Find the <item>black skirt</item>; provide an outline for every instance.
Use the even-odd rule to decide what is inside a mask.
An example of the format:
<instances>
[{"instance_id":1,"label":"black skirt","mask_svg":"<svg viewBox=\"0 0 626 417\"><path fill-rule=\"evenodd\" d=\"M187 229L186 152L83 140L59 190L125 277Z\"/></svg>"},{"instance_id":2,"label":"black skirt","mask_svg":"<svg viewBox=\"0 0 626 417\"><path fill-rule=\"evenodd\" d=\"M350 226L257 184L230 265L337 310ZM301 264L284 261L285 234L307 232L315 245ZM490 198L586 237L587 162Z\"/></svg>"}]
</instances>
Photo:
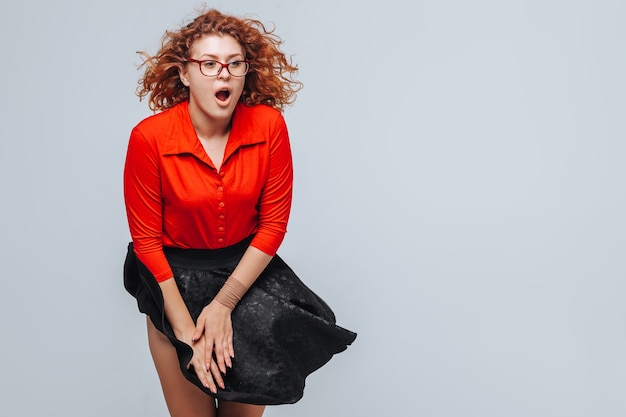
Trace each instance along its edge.
<instances>
[{"instance_id":1,"label":"black skirt","mask_svg":"<svg viewBox=\"0 0 626 417\"><path fill-rule=\"evenodd\" d=\"M186 378L209 395L223 400L262 405L292 404L302 398L306 377L329 361L334 354L344 351L356 338L355 333L336 325L335 315L327 304L301 281L287 264L278 255L274 258L232 312L234 352L233 367L229 369L224 377L225 389L218 388L217 394L213 394L201 384L192 367L186 368L192 356L191 347L175 338L172 328L164 314L163 297L159 286L154 277L136 257L131 242L124 265L124 285L127 291L136 298L139 310L149 316L156 328L167 336L177 351L181 370ZM164 250L180 292L195 322L204 307L210 303L242 257L251 240L249 238L233 246L215 250L203 250L168 248Z\"/></svg>"}]
</instances>

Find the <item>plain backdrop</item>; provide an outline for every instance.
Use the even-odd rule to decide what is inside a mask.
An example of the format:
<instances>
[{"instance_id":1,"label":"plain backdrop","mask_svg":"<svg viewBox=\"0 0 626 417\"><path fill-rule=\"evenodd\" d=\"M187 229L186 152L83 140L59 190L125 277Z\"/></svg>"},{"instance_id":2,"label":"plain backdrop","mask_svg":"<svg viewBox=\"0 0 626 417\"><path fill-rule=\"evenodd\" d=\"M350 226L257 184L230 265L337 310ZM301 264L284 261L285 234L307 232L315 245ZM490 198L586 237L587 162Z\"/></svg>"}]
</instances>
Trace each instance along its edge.
<instances>
[{"instance_id":1,"label":"plain backdrop","mask_svg":"<svg viewBox=\"0 0 626 417\"><path fill-rule=\"evenodd\" d=\"M334 308L339 324L360 334L353 345L308 378L304 399L294 405L267 408L266 416L365 416L485 417L626 416L625 190L626 116L626 3L620 0L334 1L222 1L208 3L222 11L262 19L284 39L283 49L300 67L299 78L306 86L286 114L295 162L295 198L289 230L280 253L302 278ZM122 263L129 238L122 197L122 170L130 128L152 112L133 95L139 74L137 50L156 52L163 32L188 22L203 4L195 1L127 0L5 2L0 8L1 61L0 126L0 237L2 276L0 295L0 415L15 417L52 416L168 416L148 351L144 319L122 286Z\"/></svg>"}]
</instances>

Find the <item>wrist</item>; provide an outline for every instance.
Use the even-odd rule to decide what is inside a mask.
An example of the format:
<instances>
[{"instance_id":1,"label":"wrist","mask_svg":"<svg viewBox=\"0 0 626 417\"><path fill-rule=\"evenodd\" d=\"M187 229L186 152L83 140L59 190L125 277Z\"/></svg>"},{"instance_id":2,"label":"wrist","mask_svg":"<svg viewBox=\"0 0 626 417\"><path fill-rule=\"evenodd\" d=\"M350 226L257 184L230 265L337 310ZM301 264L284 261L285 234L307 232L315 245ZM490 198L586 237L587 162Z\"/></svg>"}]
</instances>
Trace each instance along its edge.
<instances>
[{"instance_id":1,"label":"wrist","mask_svg":"<svg viewBox=\"0 0 626 417\"><path fill-rule=\"evenodd\" d=\"M174 335L177 339L188 344L189 344L194 341L193 336L195 331L195 327L190 327L192 328L178 329L173 329Z\"/></svg>"},{"instance_id":2,"label":"wrist","mask_svg":"<svg viewBox=\"0 0 626 417\"><path fill-rule=\"evenodd\" d=\"M233 276L231 275L224 284L213 300L232 311L244 295L247 290L246 286L244 285Z\"/></svg>"}]
</instances>

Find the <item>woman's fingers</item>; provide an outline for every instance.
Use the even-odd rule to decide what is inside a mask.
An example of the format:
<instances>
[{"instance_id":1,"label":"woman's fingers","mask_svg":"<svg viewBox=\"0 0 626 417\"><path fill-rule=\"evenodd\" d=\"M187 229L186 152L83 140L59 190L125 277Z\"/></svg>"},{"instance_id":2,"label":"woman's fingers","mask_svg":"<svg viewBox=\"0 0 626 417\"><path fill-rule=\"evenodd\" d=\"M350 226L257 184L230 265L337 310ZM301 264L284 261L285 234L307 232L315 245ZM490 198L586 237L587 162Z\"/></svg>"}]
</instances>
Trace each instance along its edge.
<instances>
[{"instance_id":1,"label":"woman's fingers","mask_svg":"<svg viewBox=\"0 0 626 417\"><path fill-rule=\"evenodd\" d=\"M203 364L204 361L200 354L201 350L198 351L194 348L194 355L191 360L187 367L188 370L190 366L193 366L195 372L204 387L209 389L213 393L217 393L216 381L214 379L213 374L210 369ZM224 385L223 380L219 379L218 383L223 389ZM217 366L214 363L213 366Z\"/></svg>"},{"instance_id":2,"label":"woman's fingers","mask_svg":"<svg viewBox=\"0 0 626 417\"><path fill-rule=\"evenodd\" d=\"M205 369L210 371L216 381L222 381L222 375L226 374L228 368L232 368L232 358L234 357L233 338L233 333L230 310L218 303L212 303L205 307L198 318L193 338L202 337L204 344L202 347L203 355L203 362Z\"/></svg>"},{"instance_id":3,"label":"woman's fingers","mask_svg":"<svg viewBox=\"0 0 626 417\"><path fill-rule=\"evenodd\" d=\"M192 343L194 343L201 338L204 332L204 327L199 320L197 324L196 324L194 332L192 336Z\"/></svg>"},{"instance_id":4,"label":"woman's fingers","mask_svg":"<svg viewBox=\"0 0 626 417\"><path fill-rule=\"evenodd\" d=\"M205 336L205 340L202 360L198 361L201 365L197 368L202 370L204 372L197 373L202 382L205 387L209 388L211 392L216 393L216 385L223 389L225 388L224 382L222 374L220 367L213 357L213 353L214 341Z\"/></svg>"},{"instance_id":5,"label":"woman's fingers","mask_svg":"<svg viewBox=\"0 0 626 417\"><path fill-rule=\"evenodd\" d=\"M219 369L215 361L212 361L210 372L214 381L220 388L225 389L225 386L222 374L221 374Z\"/></svg>"},{"instance_id":6,"label":"woman's fingers","mask_svg":"<svg viewBox=\"0 0 626 417\"><path fill-rule=\"evenodd\" d=\"M226 374L228 368L232 367L232 363L230 359L230 351L228 342L224 340L216 341L218 340L207 340L205 347L205 357L207 369L212 369L210 364L215 363L222 374Z\"/></svg>"},{"instance_id":7,"label":"woman's fingers","mask_svg":"<svg viewBox=\"0 0 626 417\"><path fill-rule=\"evenodd\" d=\"M232 363L231 359L235 357L234 352L233 339L232 334L228 341L229 355L229 360L230 364L229 367L232 367Z\"/></svg>"},{"instance_id":8,"label":"woman's fingers","mask_svg":"<svg viewBox=\"0 0 626 417\"><path fill-rule=\"evenodd\" d=\"M215 349L215 354L217 362L217 364L221 372L225 374L226 372L226 365L225 356L229 353L225 352L223 343L219 343L221 344L216 344Z\"/></svg>"},{"instance_id":9,"label":"woman's fingers","mask_svg":"<svg viewBox=\"0 0 626 417\"><path fill-rule=\"evenodd\" d=\"M194 353L193 358L189 365L193 365L194 369L203 386L207 388L213 393L217 393L217 387L224 389L225 387L223 376L226 372L228 367L232 367L231 356L233 351L232 344L232 327L229 320L225 320L226 326L213 326L211 321L201 315L197 322L195 330L193 334L191 343Z\"/></svg>"},{"instance_id":10,"label":"woman's fingers","mask_svg":"<svg viewBox=\"0 0 626 417\"><path fill-rule=\"evenodd\" d=\"M210 371L213 361L214 339L213 339L209 337L205 333L206 344L205 342L204 360L205 368Z\"/></svg>"},{"instance_id":11,"label":"woman's fingers","mask_svg":"<svg viewBox=\"0 0 626 417\"><path fill-rule=\"evenodd\" d=\"M234 358L234 352L232 336L231 334L229 337L224 340L223 345L223 355L225 364L228 368L232 368L232 358Z\"/></svg>"},{"instance_id":12,"label":"woman's fingers","mask_svg":"<svg viewBox=\"0 0 626 417\"><path fill-rule=\"evenodd\" d=\"M209 389L213 394L217 393L217 387L211 371L201 366L199 368L201 371L197 373L204 386ZM221 386L223 389L223 383L222 381Z\"/></svg>"},{"instance_id":13,"label":"woman's fingers","mask_svg":"<svg viewBox=\"0 0 626 417\"><path fill-rule=\"evenodd\" d=\"M197 373L201 381L205 387L209 389L212 393L216 394L218 385L222 389L226 388L224 382L222 375L221 375L216 363L212 360L210 367L206 368L200 365L201 372Z\"/></svg>"}]
</instances>

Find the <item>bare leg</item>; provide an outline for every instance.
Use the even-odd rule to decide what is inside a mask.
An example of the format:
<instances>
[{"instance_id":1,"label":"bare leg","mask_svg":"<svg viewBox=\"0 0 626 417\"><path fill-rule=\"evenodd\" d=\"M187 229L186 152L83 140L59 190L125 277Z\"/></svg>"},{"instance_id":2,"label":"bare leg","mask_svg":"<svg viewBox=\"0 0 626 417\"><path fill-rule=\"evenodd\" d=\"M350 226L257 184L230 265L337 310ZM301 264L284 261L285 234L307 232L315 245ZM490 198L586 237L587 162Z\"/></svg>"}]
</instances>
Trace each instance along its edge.
<instances>
[{"instance_id":1,"label":"bare leg","mask_svg":"<svg viewBox=\"0 0 626 417\"><path fill-rule=\"evenodd\" d=\"M218 406L217 417L261 417L265 410L265 406L246 404L233 402L223 401L218 401Z\"/></svg>"},{"instance_id":2,"label":"bare leg","mask_svg":"<svg viewBox=\"0 0 626 417\"><path fill-rule=\"evenodd\" d=\"M147 321L149 346L161 384L166 403L172 417L216 417L216 412L215 400L185 379L181 371L175 349L164 334L158 332L148 317ZM251 417L257 414L250 414Z\"/></svg>"}]
</instances>

